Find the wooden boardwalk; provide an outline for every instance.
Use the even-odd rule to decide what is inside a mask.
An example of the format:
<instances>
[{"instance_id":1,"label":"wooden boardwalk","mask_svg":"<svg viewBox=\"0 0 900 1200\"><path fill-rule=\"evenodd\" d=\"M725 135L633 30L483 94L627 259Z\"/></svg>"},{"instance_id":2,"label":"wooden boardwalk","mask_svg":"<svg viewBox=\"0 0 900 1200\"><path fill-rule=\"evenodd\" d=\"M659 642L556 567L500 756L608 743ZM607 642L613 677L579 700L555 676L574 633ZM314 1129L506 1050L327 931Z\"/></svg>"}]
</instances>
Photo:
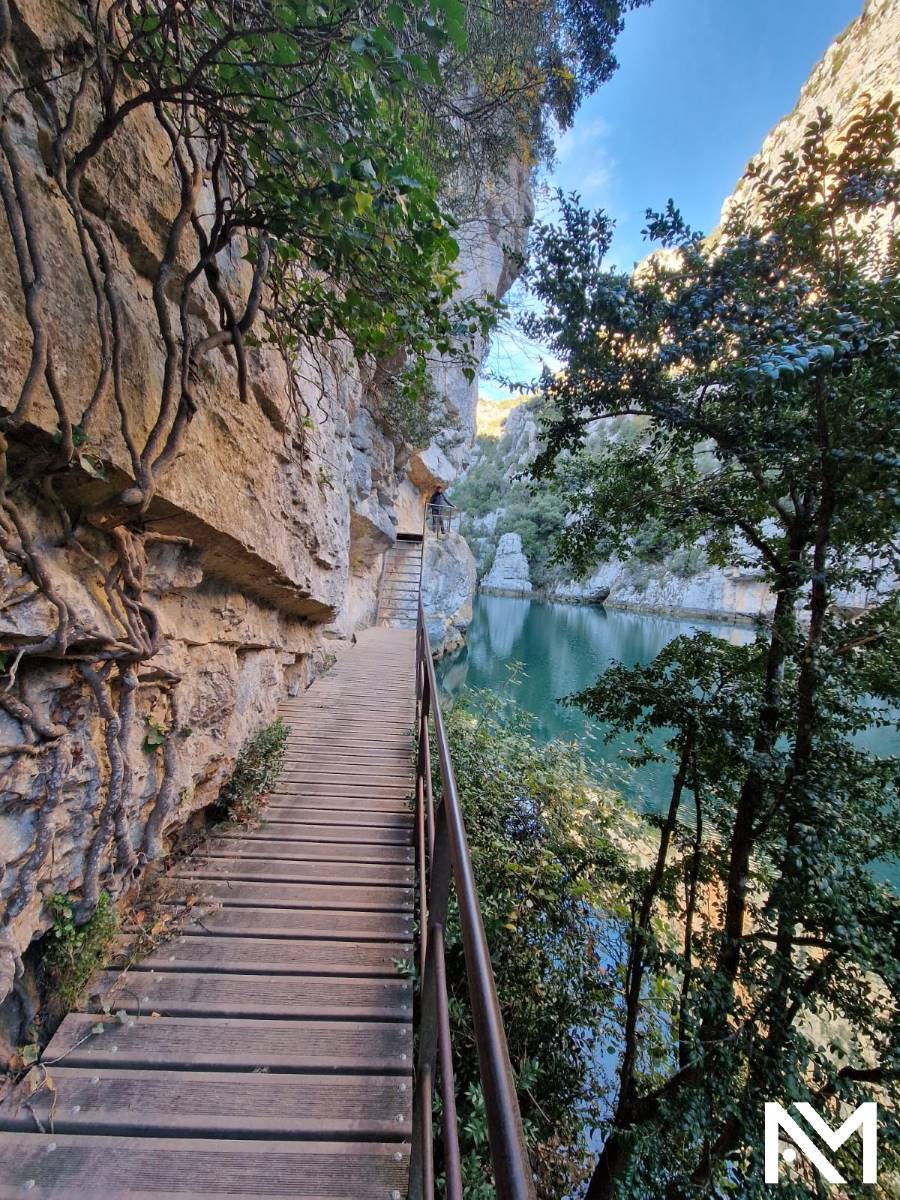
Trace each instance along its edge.
<instances>
[{"instance_id":1,"label":"wooden boardwalk","mask_svg":"<svg viewBox=\"0 0 900 1200\"><path fill-rule=\"evenodd\" d=\"M412 1108L412 986L398 965L412 957L414 888L411 733L414 722L414 630L380 628L367 631L305 695L280 705L290 732L287 764L258 828L219 836L174 873L186 891L212 898L220 907L190 921L180 935L124 974L107 972L93 984L89 1011L66 1017L34 1073L38 1086L29 1104L0 1105L0 1197L108 1198L291 1197L320 1200L402 1200L406 1196Z\"/></svg>"}]
</instances>

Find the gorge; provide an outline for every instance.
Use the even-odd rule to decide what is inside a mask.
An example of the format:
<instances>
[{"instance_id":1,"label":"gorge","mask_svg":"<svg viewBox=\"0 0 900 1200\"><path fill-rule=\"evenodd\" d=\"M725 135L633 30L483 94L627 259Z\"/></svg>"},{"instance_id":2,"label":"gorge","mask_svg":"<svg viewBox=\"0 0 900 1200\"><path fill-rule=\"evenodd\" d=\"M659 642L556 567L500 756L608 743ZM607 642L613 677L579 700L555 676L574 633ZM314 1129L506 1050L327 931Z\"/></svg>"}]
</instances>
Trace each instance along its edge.
<instances>
[{"instance_id":1,"label":"gorge","mask_svg":"<svg viewBox=\"0 0 900 1200\"><path fill-rule=\"evenodd\" d=\"M808 1102L834 1130L865 1102L886 1114L879 1200L897 1190L897 1149L900 572L897 399L900 374L900 3L865 0L744 172L709 235L696 232L672 200L644 217L650 253L632 269L615 265L615 205L542 185L572 148L573 120L625 74L628 20L668 68L673 4L639 0L0 0L0 1067L0 1188L59 1200L172 1194L411 1200L687 1200L768 1194L767 1105ZM651 162L687 130L671 191L736 136L710 120L723 67L750 80L752 59L796 87L838 19L759 0L778 39L747 43L745 7L684 0L682 62L631 91L651 112L619 130ZM479 402L491 346L521 336L550 366L512 400ZM782 1194L802 1200L822 1182L798 1156L782 1159ZM576 168L602 191L604 124L594 120ZM775 108L739 86L730 103L755 109L754 142ZM846 1178L859 1175L858 1142L846 1136L834 1156Z\"/></svg>"},{"instance_id":2,"label":"gorge","mask_svg":"<svg viewBox=\"0 0 900 1200\"><path fill-rule=\"evenodd\" d=\"M515 396L501 403L482 398L480 412L480 434L471 468L453 493L465 513L461 527L478 560L478 578L485 591L513 595L542 594L554 601L590 603L605 592L608 605L638 611L702 618L749 621L771 610L771 597L754 568L721 570L706 563L702 545L673 554L650 534L625 563L614 556L597 564L587 576L572 580L564 565L548 562L553 540L568 519L560 498L541 485L528 488L528 468L540 449L541 399ZM771 169L784 153L798 150L807 124L820 108L830 114L838 130L864 96L900 93L900 61L895 51L900 37L900 9L894 4L870 0L860 15L828 49L803 86L794 109L774 127L722 208L722 221L736 205L748 203L753 212L754 181L750 171ZM597 428L593 436L596 450L630 436L629 422L623 418ZM896 224L896 214L888 203L881 211L878 236L883 239ZM845 596L847 608L864 609L878 590ZM884 587L897 583L886 577Z\"/></svg>"}]
</instances>

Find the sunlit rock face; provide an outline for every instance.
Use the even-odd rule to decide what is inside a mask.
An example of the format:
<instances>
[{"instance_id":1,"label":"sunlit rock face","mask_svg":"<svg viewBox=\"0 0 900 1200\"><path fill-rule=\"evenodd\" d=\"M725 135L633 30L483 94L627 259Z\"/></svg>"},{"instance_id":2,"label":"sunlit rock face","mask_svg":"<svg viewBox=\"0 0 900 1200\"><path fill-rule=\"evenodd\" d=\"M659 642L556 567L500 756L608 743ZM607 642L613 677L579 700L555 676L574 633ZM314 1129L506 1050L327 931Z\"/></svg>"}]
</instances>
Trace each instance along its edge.
<instances>
[{"instance_id":1,"label":"sunlit rock face","mask_svg":"<svg viewBox=\"0 0 900 1200\"><path fill-rule=\"evenodd\" d=\"M766 138L756 159L769 169L777 166L786 152L796 152L802 143L806 126L817 117L820 108L828 112L833 122L834 136L838 135L865 95L877 102L890 92L896 99L900 91L900 4L895 0L866 0L861 15L832 43L803 86L794 109L775 125ZM756 182L744 175L723 207L723 219L735 204L745 204L753 215ZM885 207L878 223L883 242L889 229L896 225L897 215L892 205Z\"/></svg>"},{"instance_id":2,"label":"sunlit rock face","mask_svg":"<svg viewBox=\"0 0 900 1200\"><path fill-rule=\"evenodd\" d=\"M501 299L513 284L520 269L519 255L525 251L528 229L534 214L530 167L514 161L509 166L506 178L481 179L473 196L460 194L460 226L455 236L460 246L460 256L456 266L460 276L459 294L462 299L488 293ZM423 488L450 485L470 463L475 438L478 395L478 377L468 380L459 365L444 361L433 367L432 376L436 391L446 407L447 417L431 445L411 457L409 473ZM478 337L475 347L475 355L482 358L487 348Z\"/></svg>"},{"instance_id":3,"label":"sunlit rock face","mask_svg":"<svg viewBox=\"0 0 900 1200\"><path fill-rule=\"evenodd\" d=\"M516 533L504 533L499 540L490 572L482 580L482 590L495 593L504 593L516 595L529 594L532 590L530 579L528 561L522 549L522 543L520 535Z\"/></svg>"},{"instance_id":4,"label":"sunlit rock face","mask_svg":"<svg viewBox=\"0 0 900 1200\"><path fill-rule=\"evenodd\" d=\"M439 538L428 535L425 544L422 575L422 598L432 651L437 656L447 653L461 644L466 630L472 619L472 600L476 586L476 562L465 539L456 532L449 532Z\"/></svg>"},{"instance_id":5,"label":"sunlit rock face","mask_svg":"<svg viewBox=\"0 0 900 1200\"><path fill-rule=\"evenodd\" d=\"M553 587L550 594L551 599L570 602L585 602L602 595L605 602L613 606L686 615L723 617L731 619L752 618L770 611L773 606L771 594L761 579L751 574L712 568L700 571L689 577L681 577L663 567L651 577L638 581L616 560L604 564L586 580L562 583Z\"/></svg>"},{"instance_id":6,"label":"sunlit rock face","mask_svg":"<svg viewBox=\"0 0 900 1200\"><path fill-rule=\"evenodd\" d=\"M467 459L473 442L475 387L449 362L435 370L441 429L419 455L384 425L374 365L335 345L299 353L292 366L293 400L286 365L270 346L250 349L248 401L240 402L233 356L215 351L201 360L193 387L196 405L182 453L161 479L145 527L186 541L152 547L143 588L162 630L158 653L138 664L134 719L120 739L133 768L123 817L139 865L160 852L192 814L214 800L248 734L273 719L281 695L302 693L329 658L329 643L374 622L383 553L400 531L420 531L424 499L437 481L448 483ZM0 997L9 989L15 957L48 925L41 898L52 892L79 892L111 779L104 723L78 667L37 657L22 662L18 685L36 713L67 728L69 765L52 819L51 846L18 905L25 868L34 852L48 769L42 755L0 755ZM139 442L155 422L165 358L153 303L153 283L180 197L170 146L157 125L138 108L88 169L84 187L89 211L104 223L122 307L122 403ZM60 385L76 412L87 405L102 357L93 294L70 211L48 173L51 127L39 93L20 88L5 117L22 169L21 183L30 198L46 267L45 317ZM18 493L18 506L54 589L78 614L83 632L113 637L118 625L101 580L114 559L109 541L94 529L66 546L55 506L35 487ZM531 206L528 169L515 166L508 182L485 181L461 242L461 285L465 294L504 293L515 273L504 247L522 245ZM12 239L0 216L0 410L13 408L28 371L32 345ZM59 490L71 512L128 483L132 469L117 407L109 394L98 405L89 436L108 480L104 483L75 465ZM82 35L77 17L52 0L21 0L10 67L24 77L38 52L59 65ZM453 537L443 544L434 566L432 592L444 631L462 628L475 577L464 543ZM37 644L53 632L57 613L40 594L0 608L0 647ZM30 446L47 447L57 431L58 416L45 388L17 439L17 465ZM242 308L253 269L238 252L222 254L217 264L229 300ZM218 303L201 275L188 314L198 340L219 329ZM0 555L0 600L28 588L21 564ZM22 742L22 726L0 706L0 746ZM145 846L145 834L164 785L168 796L160 836ZM112 847L104 855L99 884L116 893L122 882L109 871ZM168 767L154 729L174 733ZM175 272L192 268L186 251Z\"/></svg>"}]
</instances>

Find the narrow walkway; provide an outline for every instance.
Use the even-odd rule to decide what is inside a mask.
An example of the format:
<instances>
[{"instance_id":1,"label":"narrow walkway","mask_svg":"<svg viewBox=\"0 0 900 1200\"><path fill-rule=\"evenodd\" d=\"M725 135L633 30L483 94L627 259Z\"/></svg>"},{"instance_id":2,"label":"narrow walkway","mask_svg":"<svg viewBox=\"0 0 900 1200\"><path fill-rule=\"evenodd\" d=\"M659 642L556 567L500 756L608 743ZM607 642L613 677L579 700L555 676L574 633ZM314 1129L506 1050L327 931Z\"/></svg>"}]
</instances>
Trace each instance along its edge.
<instances>
[{"instance_id":1,"label":"narrow walkway","mask_svg":"<svg viewBox=\"0 0 900 1200\"><path fill-rule=\"evenodd\" d=\"M88 1198L293 1197L320 1200L401 1200L406 1196L412 1107L412 987L401 967L413 955L412 732L414 721L414 631L382 628L368 631L309 692L280 706L290 732L287 765L257 829L219 836L175 873L187 889L215 899L221 907L191 922L178 937L125 973L106 972L94 985L88 1012L68 1015L48 1047L41 1067L52 1082L15 1111L0 1106L0 1197Z\"/></svg>"},{"instance_id":2,"label":"narrow walkway","mask_svg":"<svg viewBox=\"0 0 900 1200\"><path fill-rule=\"evenodd\" d=\"M417 622L419 597L424 548L424 541L421 535L402 534L385 553L380 587L376 624L399 628L415 629Z\"/></svg>"}]
</instances>

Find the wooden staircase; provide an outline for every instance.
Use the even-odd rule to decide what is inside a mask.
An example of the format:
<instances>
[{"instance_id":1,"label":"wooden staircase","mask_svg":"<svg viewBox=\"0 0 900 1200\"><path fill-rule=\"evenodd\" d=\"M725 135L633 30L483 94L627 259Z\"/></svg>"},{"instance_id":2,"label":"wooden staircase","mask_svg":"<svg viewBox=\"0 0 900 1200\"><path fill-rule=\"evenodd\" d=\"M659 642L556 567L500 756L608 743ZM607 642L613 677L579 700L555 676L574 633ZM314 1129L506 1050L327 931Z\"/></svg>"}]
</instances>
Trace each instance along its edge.
<instances>
[{"instance_id":1,"label":"wooden staircase","mask_svg":"<svg viewBox=\"0 0 900 1200\"><path fill-rule=\"evenodd\" d=\"M396 628L414 629L416 625L424 545L422 535L400 534L394 544L386 551L380 585L376 625Z\"/></svg>"},{"instance_id":2,"label":"wooden staircase","mask_svg":"<svg viewBox=\"0 0 900 1200\"><path fill-rule=\"evenodd\" d=\"M290 731L287 764L257 827L222 833L172 873L178 887L209 900L176 938L125 972L107 971L93 981L85 1011L68 1015L24 1085L0 1107L0 1197L91 1198L289 1197L316 1200L405 1200L412 1118L413 992L405 965L412 959L414 887L411 738L415 714L415 634L411 629L370 629L306 695L280 705ZM421 560L421 543L408 549L398 566Z\"/></svg>"}]
</instances>

